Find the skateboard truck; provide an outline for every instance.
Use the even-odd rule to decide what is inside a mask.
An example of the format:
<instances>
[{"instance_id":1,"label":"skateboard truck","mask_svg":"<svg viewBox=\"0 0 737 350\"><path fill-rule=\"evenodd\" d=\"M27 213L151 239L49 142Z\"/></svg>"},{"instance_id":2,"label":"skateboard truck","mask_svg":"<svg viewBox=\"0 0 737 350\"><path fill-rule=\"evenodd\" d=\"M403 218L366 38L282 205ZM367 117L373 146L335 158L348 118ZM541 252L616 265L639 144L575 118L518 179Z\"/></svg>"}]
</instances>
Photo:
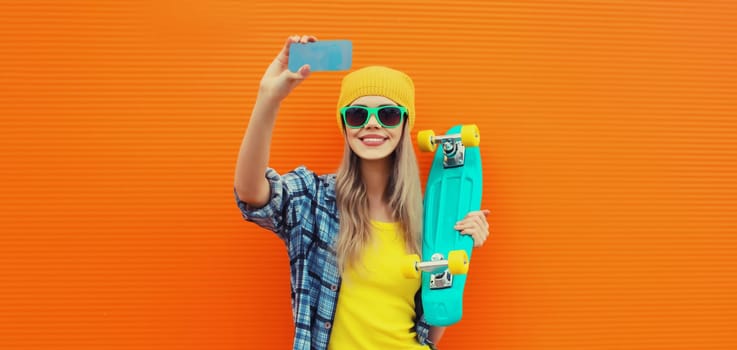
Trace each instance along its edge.
<instances>
[{"instance_id":1,"label":"skateboard truck","mask_svg":"<svg viewBox=\"0 0 737 350\"><path fill-rule=\"evenodd\" d=\"M439 289L451 287L453 282L453 275L447 270L449 269L445 269L441 272L437 273L431 273L430 278L430 289ZM432 255L430 263L440 261L445 261L445 265L447 267L447 260L446 262L442 254L437 253Z\"/></svg>"},{"instance_id":2,"label":"skateboard truck","mask_svg":"<svg viewBox=\"0 0 737 350\"><path fill-rule=\"evenodd\" d=\"M469 266L468 253L464 250L453 250L448 253L448 259L446 260L442 253L436 253L431 256L431 261L422 262L417 254L407 255L405 258L405 262L402 266L402 272L405 277L410 278L420 278L420 271L424 271L430 273L430 281L431 289L438 289L452 287L453 275L458 274L467 274Z\"/></svg>"},{"instance_id":3,"label":"skateboard truck","mask_svg":"<svg viewBox=\"0 0 737 350\"><path fill-rule=\"evenodd\" d=\"M460 138L461 134L455 134L451 135L448 135L435 138L442 143L442 147L444 156L443 164L445 168L449 168L453 167L462 166L464 163L465 147L462 143Z\"/></svg>"},{"instance_id":4,"label":"skateboard truck","mask_svg":"<svg viewBox=\"0 0 737 350\"><path fill-rule=\"evenodd\" d=\"M464 165L465 159L465 146L475 147L479 145L479 129L474 125L462 126L460 133L454 134L435 136L433 130L423 130L418 133L418 145L421 150L434 152L438 144L442 144L443 156L443 164L444 168L458 167Z\"/></svg>"}]
</instances>

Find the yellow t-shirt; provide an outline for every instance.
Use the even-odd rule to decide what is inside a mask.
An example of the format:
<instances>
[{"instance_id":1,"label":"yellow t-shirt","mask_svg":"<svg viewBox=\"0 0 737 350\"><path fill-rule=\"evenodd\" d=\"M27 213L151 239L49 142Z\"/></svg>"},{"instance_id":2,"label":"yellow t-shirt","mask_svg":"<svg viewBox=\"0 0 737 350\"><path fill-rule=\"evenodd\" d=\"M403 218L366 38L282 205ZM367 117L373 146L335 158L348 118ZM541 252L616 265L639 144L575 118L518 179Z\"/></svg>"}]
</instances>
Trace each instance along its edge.
<instances>
[{"instance_id":1,"label":"yellow t-shirt","mask_svg":"<svg viewBox=\"0 0 737 350\"><path fill-rule=\"evenodd\" d=\"M399 225L395 223L372 221L373 233L373 240L366 248L359 263L347 269L343 275L338 298L336 313L330 338L328 350L420 349L430 349L425 345L420 345L416 339L416 332L409 330L414 326L415 308L414 297L420 286L420 279L407 279L401 274L400 267L403 258L407 253L404 242L399 232Z\"/></svg>"}]
</instances>

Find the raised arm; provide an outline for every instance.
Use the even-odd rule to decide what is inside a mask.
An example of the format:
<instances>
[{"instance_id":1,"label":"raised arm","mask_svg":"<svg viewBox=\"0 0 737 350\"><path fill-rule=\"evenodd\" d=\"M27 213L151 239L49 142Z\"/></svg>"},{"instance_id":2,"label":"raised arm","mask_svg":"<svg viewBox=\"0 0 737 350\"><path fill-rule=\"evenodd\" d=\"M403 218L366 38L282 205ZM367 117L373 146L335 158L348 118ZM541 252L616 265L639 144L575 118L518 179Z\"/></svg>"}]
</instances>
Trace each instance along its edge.
<instances>
[{"instance_id":1,"label":"raised arm","mask_svg":"<svg viewBox=\"0 0 737 350\"><path fill-rule=\"evenodd\" d=\"M236 164L234 180L234 187L239 198L244 202L254 207L263 207L269 200L269 185L265 177L265 172L268 165L272 132L281 103L296 86L306 79L310 72L306 64L295 73L288 71L289 49L290 44L311 42L318 41L314 36L290 36L286 41L281 51L267 69L260 82L258 96L251 115L239 152Z\"/></svg>"}]
</instances>

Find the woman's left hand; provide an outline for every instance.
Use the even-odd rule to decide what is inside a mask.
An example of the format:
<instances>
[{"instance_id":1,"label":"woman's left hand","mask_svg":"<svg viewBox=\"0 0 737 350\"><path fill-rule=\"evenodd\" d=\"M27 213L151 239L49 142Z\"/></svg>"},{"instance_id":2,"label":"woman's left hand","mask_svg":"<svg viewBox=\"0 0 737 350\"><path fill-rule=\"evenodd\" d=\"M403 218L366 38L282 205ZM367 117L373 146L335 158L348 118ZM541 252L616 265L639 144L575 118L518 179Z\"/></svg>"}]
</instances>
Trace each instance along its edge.
<instances>
[{"instance_id":1,"label":"woman's left hand","mask_svg":"<svg viewBox=\"0 0 737 350\"><path fill-rule=\"evenodd\" d=\"M490 226L487 221L486 217L491 212L485 209L483 210L469 212L463 220L458 221L454 227L454 229L460 231L461 234L470 235L474 241L474 247L481 247L487 239L490 233L489 230Z\"/></svg>"}]
</instances>

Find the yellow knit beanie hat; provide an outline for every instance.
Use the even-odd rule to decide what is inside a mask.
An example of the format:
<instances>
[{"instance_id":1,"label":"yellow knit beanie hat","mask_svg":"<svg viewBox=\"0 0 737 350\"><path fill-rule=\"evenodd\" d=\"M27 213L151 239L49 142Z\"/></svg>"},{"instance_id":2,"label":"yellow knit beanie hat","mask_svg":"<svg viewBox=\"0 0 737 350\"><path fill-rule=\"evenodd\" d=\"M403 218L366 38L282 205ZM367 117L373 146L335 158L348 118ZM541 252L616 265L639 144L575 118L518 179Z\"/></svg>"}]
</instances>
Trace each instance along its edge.
<instances>
[{"instance_id":1,"label":"yellow knit beanie hat","mask_svg":"<svg viewBox=\"0 0 737 350\"><path fill-rule=\"evenodd\" d=\"M415 94L413 81L406 73L383 66L369 66L352 72L348 74L343 78L337 106L337 120L340 131L343 132L343 123L340 109L348 105L361 96L374 95L383 96L392 100L399 105L403 106L407 109L408 119L408 131L412 130L415 116L414 111L414 100Z\"/></svg>"}]
</instances>

